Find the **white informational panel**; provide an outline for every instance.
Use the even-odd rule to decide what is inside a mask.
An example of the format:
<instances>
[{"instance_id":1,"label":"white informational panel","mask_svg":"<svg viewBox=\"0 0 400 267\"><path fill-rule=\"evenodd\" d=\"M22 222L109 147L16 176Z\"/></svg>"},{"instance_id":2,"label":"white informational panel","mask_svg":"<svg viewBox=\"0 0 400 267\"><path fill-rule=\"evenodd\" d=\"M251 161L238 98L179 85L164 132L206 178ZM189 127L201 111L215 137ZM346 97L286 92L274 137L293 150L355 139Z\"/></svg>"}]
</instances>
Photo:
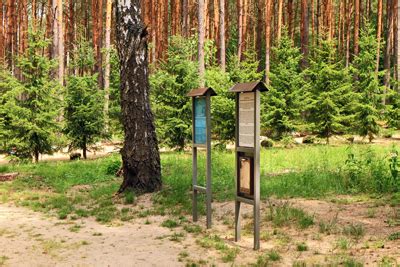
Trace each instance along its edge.
<instances>
[{"instance_id":1,"label":"white informational panel","mask_svg":"<svg viewBox=\"0 0 400 267\"><path fill-rule=\"evenodd\" d=\"M254 127L255 121L254 114L255 92L250 92L248 93L243 93L239 94L239 147L254 147Z\"/></svg>"}]
</instances>

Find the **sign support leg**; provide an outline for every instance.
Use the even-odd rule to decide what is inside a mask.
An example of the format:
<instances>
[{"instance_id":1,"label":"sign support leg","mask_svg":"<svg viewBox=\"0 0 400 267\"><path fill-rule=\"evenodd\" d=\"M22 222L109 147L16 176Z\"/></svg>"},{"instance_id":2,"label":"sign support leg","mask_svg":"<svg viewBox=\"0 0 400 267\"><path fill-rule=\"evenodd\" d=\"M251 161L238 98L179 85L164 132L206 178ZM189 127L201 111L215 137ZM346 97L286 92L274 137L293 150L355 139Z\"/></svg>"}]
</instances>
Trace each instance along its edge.
<instances>
[{"instance_id":1,"label":"sign support leg","mask_svg":"<svg viewBox=\"0 0 400 267\"><path fill-rule=\"evenodd\" d=\"M196 222L198 221L198 217L197 200L197 195L198 193L196 188L195 187L197 184L197 147L193 147L193 152L192 156L193 160L193 164L192 169L193 167L192 174L192 178L193 194L192 209L193 217L193 221Z\"/></svg>"},{"instance_id":2,"label":"sign support leg","mask_svg":"<svg viewBox=\"0 0 400 267\"><path fill-rule=\"evenodd\" d=\"M240 214L241 202L239 201L235 201L235 240L236 242L240 240L241 238L241 227L240 223L241 219L240 218Z\"/></svg>"}]
</instances>

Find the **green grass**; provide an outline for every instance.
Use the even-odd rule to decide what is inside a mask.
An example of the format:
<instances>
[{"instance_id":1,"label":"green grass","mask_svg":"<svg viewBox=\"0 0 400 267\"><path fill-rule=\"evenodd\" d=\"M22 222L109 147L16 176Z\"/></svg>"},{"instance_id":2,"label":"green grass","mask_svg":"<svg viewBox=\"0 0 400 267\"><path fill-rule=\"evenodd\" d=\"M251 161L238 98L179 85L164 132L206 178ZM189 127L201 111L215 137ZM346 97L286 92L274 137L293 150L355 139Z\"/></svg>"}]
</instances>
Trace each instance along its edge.
<instances>
[{"instance_id":1,"label":"green grass","mask_svg":"<svg viewBox=\"0 0 400 267\"><path fill-rule=\"evenodd\" d=\"M261 196L263 200L270 196L285 197L303 197L312 198L327 197L338 194L379 193L391 193L394 189L388 165L388 156L394 147L371 145L355 145L351 147L310 145L287 149L283 148L261 149ZM20 172L20 177L13 182L0 184L0 201L14 201L18 204L40 211L53 213L61 219L92 216L101 222L108 222L121 217L121 213L115 207L114 195L122 181L112 175L120 164L119 154L101 159L82 161L44 162L37 164L24 164L0 166L0 172ZM161 153L163 189L152 196L155 204L154 211L159 214L169 213L177 217L182 214L191 214L191 192L192 160L191 153L177 152ZM234 152L212 151L212 179L213 200L218 201L234 200ZM199 151L199 185L205 185L205 154ZM313 223L312 217L305 216L298 221L299 228L305 228ZM126 193L122 201L125 205L134 203L136 196L132 193ZM199 206L200 214L205 214L204 195L200 195ZM346 163L349 154L355 154L355 163ZM149 213L144 212L138 217L147 217ZM393 198L393 203L400 197L397 193L398 198ZM301 213L295 216L302 217Z\"/></svg>"},{"instance_id":2,"label":"green grass","mask_svg":"<svg viewBox=\"0 0 400 267\"><path fill-rule=\"evenodd\" d=\"M343 233L348 236L350 236L354 238L359 239L365 234L365 230L363 226L364 225L358 224L351 224L349 225L344 227L343 229Z\"/></svg>"},{"instance_id":3,"label":"green grass","mask_svg":"<svg viewBox=\"0 0 400 267\"><path fill-rule=\"evenodd\" d=\"M202 247L207 249L209 248L213 248L220 252L222 261L226 263L229 262L233 262L239 252L239 249L228 246L219 236L215 235L208 235L196 240L196 243Z\"/></svg>"},{"instance_id":4,"label":"green grass","mask_svg":"<svg viewBox=\"0 0 400 267\"><path fill-rule=\"evenodd\" d=\"M292 225L293 224L297 226L298 228L303 229L307 228L314 224L314 218L301 209L295 208L286 202L281 205L269 205L268 212L266 216L266 220L272 222L274 226L279 227Z\"/></svg>"}]
</instances>

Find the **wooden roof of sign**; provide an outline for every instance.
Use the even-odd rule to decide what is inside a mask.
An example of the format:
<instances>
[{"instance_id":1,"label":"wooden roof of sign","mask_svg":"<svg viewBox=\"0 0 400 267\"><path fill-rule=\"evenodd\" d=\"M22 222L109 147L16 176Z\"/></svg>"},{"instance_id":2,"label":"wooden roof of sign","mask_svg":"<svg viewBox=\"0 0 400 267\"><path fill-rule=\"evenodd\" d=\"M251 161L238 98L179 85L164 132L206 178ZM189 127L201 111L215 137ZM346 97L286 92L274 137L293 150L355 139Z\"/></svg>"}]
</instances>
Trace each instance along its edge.
<instances>
[{"instance_id":1,"label":"wooden roof of sign","mask_svg":"<svg viewBox=\"0 0 400 267\"><path fill-rule=\"evenodd\" d=\"M210 92L210 96L215 96L217 95L215 91L210 87L206 88L200 88L191 90L187 95L187 96L191 97L204 96L209 92Z\"/></svg>"},{"instance_id":2,"label":"wooden roof of sign","mask_svg":"<svg viewBox=\"0 0 400 267\"><path fill-rule=\"evenodd\" d=\"M255 81L257 82L242 83L236 84L228 91L237 93L242 92L253 92L257 90L258 90L261 92L268 91L268 89L263 82L259 81Z\"/></svg>"}]
</instances>

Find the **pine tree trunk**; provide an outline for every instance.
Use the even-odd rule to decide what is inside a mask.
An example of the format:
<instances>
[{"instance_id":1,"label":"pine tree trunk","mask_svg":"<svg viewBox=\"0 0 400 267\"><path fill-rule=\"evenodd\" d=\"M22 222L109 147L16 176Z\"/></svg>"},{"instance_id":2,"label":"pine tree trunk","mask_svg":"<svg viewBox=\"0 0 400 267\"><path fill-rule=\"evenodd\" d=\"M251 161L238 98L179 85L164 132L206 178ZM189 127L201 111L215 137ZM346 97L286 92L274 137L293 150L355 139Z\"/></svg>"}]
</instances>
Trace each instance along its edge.
<instances>
[{"instance_id":1,"label":"pine tree trunk","mask_svg":"<svg viewBox=\"0 0 400 267\"><path fill-rule=\"evenodd\" d=\"M219 0L220 10L220 15L219 13L220 19L220 33L219 31L220 37L219 36L220 40L219 42L220 44L220 60L221 68L224 72L226 69L226 56L225 37L225 0Z\"/></svg>"},{"instance_id":2,"label":"pine tree trunk","mask_svg":"<svg viewBox=\"0 0 400 267\"><path fill-rule=\"evenodd\" d=\"M5 21L3 9L4 9L3 0L0 0L0 64L2 65L5 63L4 58L5 39L4 32L4 21Z\"/></svg>"},{"instance_id":3,"label":"pine tree trunk","mask_svg":"<svg viewBox=\"0 0 400 267\"><path fill-rule=\"evenodd\" d=\"M54 24L53 17L53 8L52 6L53 0L48 0L46 10L46 35L45 33L46 38L50 40L52 38L53 34L53 22ZM51 60L53 57L53 49L50 45L47 50L47 55Z\"/></svg>"},{"instance_id":4,"label":"pine tree trunk","mask_svg":"<svg viewBox=\"0 0 400 267\"><path fill-rule=\"evenodd\" d=\"M199 73L200 87L204 87L205 83L204 78L205 74L204 43L205 39L204 24L204 13L205 11L204 0L198 0L198 40L199 38L198 45L198 55L199 69Z\"/></svg>"},{"instance_id":5,"label":"pine tree trunk","mask_svg":"<svg viewBox=\"0 0 400 267\"><path fill-rule=\"evenodd\" d=\"M396 35L397 36L396 41L397 39L396 46L396 55L397 69L396 78L397 82L400 82L400 49L399 45L400 37L400 27L399 23L400 19L400 5L398 1L397 2L396 10L393 11L397 13L397 19L396 24L397 28ZM400 94L400 87L398 84L397 89L397 90Z\"/></svg>"},{"instance_id":6,"label":"pine tree trunk","mask_svg":"<svg viewBox=\"0 0 400 267\"><path fill-rule=\"evenodd\" d=\"M35 33L36 29L37 19L37 11L36 0L32 0L31 8L32 10L31 9L32 15L32 29Z\"/></svg>"},{"instance_id":7,"label":"pine tree trunk","mask_svg":"<svg viewBox=\"0 0 400 267\"><path fill-rule=\"evenodd\" d=\"M158 147L158 143L155 131L154 119L150 106L150 97L149 93L147 40L148 32L141 19L141 12L139 0L124 1L120 0L116 2L116 32L117 46L120 59L120 68L121 81L120 85L121 95L121 104L125 137L124 146L121 151L123 163L123 170L124 180L118 192L123 192L128 188L132 188L138 191L145 192L153 192L160 189L162 184L161 177L160 157Z\"/></svg>"},{"instance_id":8,"label":"pine tree trunk","mask_svg":"<svg viewBox=\"0 0 400 267\"><path fill-rule=\"evenodd\" d=\"M283 4L283 0L278 0L278 5L277 28L277 42L279 43L281 38L282 32L282 16Z\"/></svg>"},{"instance_id":9,"label":"pine tree trunk","mask_svg":"<svg viewBox=\"0 0 400 267\"><path fill-rule=\"evenodd\" d=\"M307 0L302 0L301 7L301 51L303 55L302 62L302 66L304 69L307 65L308 50L309 42L309 36L308 15L308 5Z\"/></svg>"},{"instance_id":10,"label":"pine tree trunk","mask_svg":"<svg viewBox=\"0 0 400 267\"><path fill-rule=\"evenodd\" d=\"M383 4L383 0L378 0L377 15L378 19L377 26L377 45L376 58L376 62L375 75L377 76L378 74L380 62L380 51L381 47L380 46L381 42L382 28L382 20Z\"/></svg>"},{"instance_id":11,"label":"pine tree trunk","mask_svg":"<svg viewBox=\"0 0 400 267\"><path fill-rule=\"evenodd\" d=\"M98 74L98 81L99 89L103 89L103 73L102 64L103 66L102 59L102 48L103 16L103 0L92 0L92 8L93 40L94 50L96 61L95 65L94 72Z\"/></svg>"},{"instance_id":12,"label":"pine tree trunk","mask_svg":"<svg viewBox=\"0 0 400 267\"><path fill-rule=\"evenodd\" d=\"M392 41L393 27L393 15L392 4L393 0L388 0L387 3L387 27L386 46L384 58L384 68L386 72L384 78L384 86L385 84L384 94L382 100L382 104L386 105L386 95L387 89L385 88L390 88L391 66L391 56L392 44L391 39Z\"/></svg>"},{"instance_id":13,"label":"pine tree trunk","mask_svg":"<svg viewBox=\"0 0 400 267\"><path fill-rule=\"evenodd\" d=\"M243 8L242 1L244 0L237 0L238 16L238 58L240 62L242 56L243 36Z\"/></svg>"},{"instance_id":14,"label":"pine tree trunk","mask_svg":"<svg viewBox=\"0 0 400 267\"><path fill-rule=\"evenodd\" d=\"M105 37L105 47L106 51L105 58L105 66L104 89L104 108L105 126L106 132L108 132L109 126L109 106L110 84L110 64L111 34L111 27L112 5L112 0L106 0L106 23L105 28L106 26Z\"/></svg>"},{"instance_id":15,"label":"pine tree trunk","mask_svg":"<svg viewBox=\"0 0 400 267\"><path fill-rule=\"evenodd\" d=\"M348 1L347 11L346 20L346 67L348 67L350 62L350 30L351 32L350 21L351 17L352 9L351 1Z\"/></svg>"},{"instance_id":16,"label":"pine tree trunk","mask_svg":"<svg viewBox=\"0 0 400 267\"><path fill-rule=\"evenodd\" d=\"M73 60L74 51L75 33L75 1L71 0L69 2L69 15L68 19L67 42L67 52L65 53L69 56L67 56L65 62L68 70L68 68L69 62ZM73 71L72 69L71 73L72 75Z\"/></svg>"},{"instance_id":17,"label":"pine tree trunk","mask_svg":"<svg viewBox=\"0 0 400 267\"><path fill-rule=\"evenodd\" d=\"M13 18L14 8L15 2L12 0L8 0L7 3L7 13L6 17L7 23L6 30L7 28L7 36L5 52L6 52L6 60L8 68L12 70L13 72L13 57L14 59L13 46Z\"/></svg>"},{"instance_id":18,"label":"pine tree trunk","mask_svg":"<svg viewBox=\"0 0 400 267\"><path fill-rule=\"evenodd\" d=\"M58 58L59 56L58 63L58 77L60 84L64 84L64 37L63 28L64 30L63 23L63 4L62 0L57 0L57 6L58 36Z\"/></svg>"},{"instance_id":19,"label":"pine tree trunk","mask_svg":"<svg viewBox=\"0 0 400 267\"><path fill-rule=\"evenodd\" d=\"M357 55L358 55L359 51L359 34L360 16L360 0L355 0L355 4L354 23L354 54Z\"/></svg>"},{"instance_id":20,"label":"pine tree trunk","mask_svg":"<svg viewBox=\"0 0 400 267\"><path fill-rule=\"evenodd\" d=\"M288 34L292 41L294 40L294 31L293 27L294 23L293 18L293 0L288 0L287 6L288 20Z\"/></svg>"},{"instance_id":21,"label":"pine tree trunk","mask_svg":"<svg viewBox=\"0 0 400 267\"><path fill-rule=\"evenodd\" d=\"M188 0L183 0L182 7L182 13L183 21L182 30L184 38L189 36L189 11Z\"/></svg>"},{"instance_id":22,"label":"pine tree trunk","mask_svg":"<svg viewBox=\"0 0 400 267\"><path fill-rule=\"evenodd\" d=\"M257 59L259 62L258 72L262 70L261 66L262 52L262 45L263 25L263 15L262 8L264 5L264 0L257 0L257 15L256 34L256 43L255 41L257 54Z\"/></svg>"},{"instance_id":23,"label":"pine tree trunk","mask_svg":"<svg viewBox=\"0 0 400 267\"><path fill-rule=\"evenodd\" d=\"M266 35L265 33L266 39L265 38L266 44L266 52L265 71L265 81L268 85L269 83L270 61L270 55L271 35L271 21L273 4L273 0L265 0L265 15L266 31Z\"/></svg>"}]
</instances>

